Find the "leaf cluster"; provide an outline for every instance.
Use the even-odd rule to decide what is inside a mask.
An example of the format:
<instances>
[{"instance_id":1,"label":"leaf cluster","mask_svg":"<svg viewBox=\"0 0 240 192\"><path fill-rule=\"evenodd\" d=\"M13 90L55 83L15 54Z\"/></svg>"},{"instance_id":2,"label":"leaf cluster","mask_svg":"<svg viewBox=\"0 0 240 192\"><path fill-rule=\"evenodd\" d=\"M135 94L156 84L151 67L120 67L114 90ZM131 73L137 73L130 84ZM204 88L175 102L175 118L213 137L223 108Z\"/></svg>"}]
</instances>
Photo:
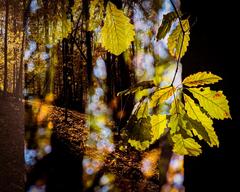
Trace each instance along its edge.
<instances>
[{"instance_id":1,"label":"leaf cluster","mask_svg":"<svg viewBox=\"0 0 240 192\"><path fill-rule=\"evenodd\" d=\"M173 152L182 155L198 156L201 152L201 147L197 140L203 140L208 143L210 147L219 146L219 141L216 133L213 127L213 119L218 119L223 120L231 117L229 110L228 102L222 91L215 91L210 89L210 87L204 87L204 86L218 82L222 78L211 73L203 72L199 72L189 76L184 79L182 85L177 87L172 86L160 88L156 88L152 93L140 100L137 107L128 123L127 129L130 130L129 139L129 144L139 150L145 150L164 135L168 134L173 146ZM160 108L170 102L168 105L170 109L168 114L164 114L159 110L155 110L156 108Z\"/></svg>"}]
</instances>

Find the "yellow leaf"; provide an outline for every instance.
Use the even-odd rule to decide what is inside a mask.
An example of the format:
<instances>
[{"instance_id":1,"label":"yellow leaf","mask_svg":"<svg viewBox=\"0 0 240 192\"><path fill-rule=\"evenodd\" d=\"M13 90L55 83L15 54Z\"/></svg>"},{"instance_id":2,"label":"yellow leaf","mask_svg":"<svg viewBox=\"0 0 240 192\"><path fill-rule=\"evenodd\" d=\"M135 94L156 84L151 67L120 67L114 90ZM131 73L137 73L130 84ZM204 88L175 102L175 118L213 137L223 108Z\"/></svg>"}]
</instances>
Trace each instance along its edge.
<instances>
[{"instance_id":1,"label":"yellow leaf","mask_svg":"<svg viewBox=\"0 0 240 192\"><path fill-rule=\"evenodd\" d=\"M137 140L132 139L128 139L128 143L133 147L138 150L142 151L148 148L150 144L149 140L148 142L147 140L142 142Z\"/></svg>"},{"instance_id":2,"label":"yellow leaf","mask_svg":"<svg viewBox=\"0 0 240 192\"><path fill-rule=\"evenodd\" d=\"M162 133L163 134L166 127L167 122L166 115L163 115L160 114L156 115L152 115L151 118L151 122L150 120L152 127L152 137L153 135L151 142L152 143L154 142L161 137Z\"/></svg>"},{"instance_id":3,"label":"yellow leaf","mask_svg":"<svg viewBox=\"0 0 240 192\"><path fill-rule=\"evenodd\" d=\"M196 104L195 104L194 100L185 94L184 93L185 108L189 117L194 120L198 121L199 122L204 126L204 130L202 129L201 125L199 126L198 124L191 122L193 121L188 120L192 127L192 129L196 130L195 135L197 135L199 137L199 133L201 137L199 138L204 137L202 138L211 146L215 146L213 145L219 146L219 141L217 136L212 125L213 125L213 121L205 114L201 111L200 107ZM205 130L207 134L208 137L206 137L206 135L204 131Z\"/></svg>"},{"instance_id":4,"label":"yellow leaf","mask_svg":"<svg viewBox=\"0 0 240 192\"><path fill-rule=\"evenodd\" d=\"M194 100L189 97L188 95L184 94L185 108L189 117L200 122L204 125L208 126L212 126L213 122L207 115L203 113L197 104L195 104Z\"/></svg>"},{"instance_id":5,"label":"yellow leaf","mask_svg":"<svg viewBox=\"0 0 240 192\"><path fill-rule=\"evenodd\" d=\"M171 115L168 125L169 129L170 127L170 132L171 134L175 134L176 132L180 130L179 122L180 120L180 115L178 114L173 114L175 115Z\"/></svg>"},{"instance_id":6,"label":"yellow leaf","mask_svg":"<svg viewBox=\"0 0 240 192\"><path fill-rule=\"evenodd\" d=\"M213 91L208 87L206 88L190 88L188 89L199 102L199 103L208 113L212 118L220 119L231 118L230 112L229 110L228 101L222 91Z\"/></svg>"},{"instance_id":7,"label":"yellow leaf","mask_svg":"<svg viewBox=\"0 0 240 192\"><path fill-rule=\"evenodd\" d=\"M143 118L147 118L149 110L148 109L148 101L146 101L141 104L140 105L139 109L138 109L137 114L136 117L137 115L137 119Z\"/></svg>"},{"instance_id":8,"label":"yellow leaf","mask_svg":"<svg viewBox=\"0 0 240 192\"><path fill-rule=\"evenodd\" d=\"M170 114L172 115L179 114L184 115L185 113L184 108L184 104L181 102L179 98L174 98L174 100L171 104Z\"/></svg>"},{"instance_id":9,"label":"yellow leaf","mask_svg":"<svg viewBox=\"0 0 240 192\"><path fill-rule=\"evenodd\" d=\"M54 45L56 44L64 38L67 38L68 36L72 31L73 25L71 21L72 20L67 19L65 14L61 17L57 17L57 19L52 21L50 21L49 32L49 42L47 43ZM42 38L42 36L40 40L41 42Z\"/></svg>"},{"instance_id":10,"label":"yellow leaf","mask_svg":"<svg viewBox=\"0 0 240 192\"><path fill-rule=\"evenodd\" d=\"M170 127L170 132L171 134L175 134L177 132L182 128L186 128L186 121L183 120L183 117L185 113L184 111L184 107L183 103L178 100L180 99L174 99L174 100L171 105L170 114L171 115L168 124L169 129Z\"/></svg>"},{"instance_id":11,"label":"yellow leaf","mask_svg":"<svg viewBox=\"0 0 240 192\"><path fill-rule=\"evenodd\" d=\"M181 27L180 22L179 22L177 26L170 35L168 39L168 45L169 51L172 56L176 58L184 56L184 55L187 50L188 44L189 44L190 36L189 38L190 33L189 30L190 28L188 19L184 20L182 20L181 23L183 27L184 31L184 34Z\"/></svg>"},{"instance_id":12,"label":"yellow leaf","mask_svg":"<svg viewBox=\"0 0 240 192\"><path fill-rule=\"evenodd\" d=\"M193 138L188 138L184 139L181 134L177 134L172 137L173 143L174 141L173 152L174 152L180 155L184 155L197 156L202 152L201 147Z\"/></svg>"},{"instance_id":13,"label":"yellow leaf","mask_svg":"<svg viewBox=\"0 0 240 192\"><path fill-rule=\"evenodd\" d=\"M140 101L143 97L145 97L149 96L149 90L148 89L144 89L142 90L136 91L135 96L135 100L136 102Z\"/></svg>"},{"instance_id":14,"label":"yellow leaf","mask_svg":"<svg viewBox=\"0 0 240 192\"><path fill-rule=\"evenodd\" d=\"M119 55L126 50L134 39L135 32L134 30L134 26L129 22L129 18L125 16L122 10L117 9L117 8L113 3L109 2L108 2L106 10L106 15L105 19L104 24L101 31L101 37L100 41L105 49L112 53L116 55Z\"/></svg>"},{"instance_id":15,"label":"yellow leaf","mask_svg":"<svg viewBox=\"0 0 240 192\"><path fill-rule=\"evenodd\" d=\"M185 78L183 82L184 85L190 87L195 87L200 85L213 84L219 81L220 80L222 80L222 78L218 76L213 74L210 72L211 73L205 72L198 72L198 73L191 75Z\"/></svg>"},{"instance_id":16,"label":"yellow leaf","mask_svg":"<svg viewBox=\"0 0 240 192\"><path fill-rule=\"evenodd\" d=\"M162 88L161 88L154 92L154 93L151 98L149 105L150 108L156 107L158 104L162 104L163 103L168 99L174 94L175 88L173 87L164 87Z\"/></svg>"}]
</instances>

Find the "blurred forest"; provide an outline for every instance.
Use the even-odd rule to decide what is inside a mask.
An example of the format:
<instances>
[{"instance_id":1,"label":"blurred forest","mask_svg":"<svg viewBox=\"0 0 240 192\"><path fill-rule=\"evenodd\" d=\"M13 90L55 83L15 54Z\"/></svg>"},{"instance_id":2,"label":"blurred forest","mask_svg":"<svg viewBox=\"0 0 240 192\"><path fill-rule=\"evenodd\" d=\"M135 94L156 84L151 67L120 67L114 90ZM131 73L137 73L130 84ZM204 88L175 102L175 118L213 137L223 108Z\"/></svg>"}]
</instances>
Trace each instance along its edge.
<instances>
[{"instance_id":1,"label":"blurred forest","mask_svg":"<svg viewBox=\"0 0 240 192\"><path fill-rule=\"evenodd\" d=\"M194 70L194 65L186 70L185 64L193 60L190 36L198 22L195 13L191 13L192 4L187 1L171 0L60 0L53 1L45 0L0 0L0 107L0 120L2 131L0 138L0 152L10 148L0 161L0 169L4 173L0 177L0 192L21 191L36 192L75 191L156 191L167 192L184 191L184 155L196 156L201 153L201 145L206 148L203 140L211 147L219 145L218 137L212 126L212 118L220 119L231 118L227 100L221 91L215 92L200 85L217 83L221 78L215 74L223 75L225 74L207 66ZM190 91L208 90L210 95L217 104L219 96L222 107L215 114L205 105ZM182 67L184 76L194 73L195 76L186 78L182 82ZM193 160L187 156L187 161L191 164ZM186 166L187 174L193 173ZM206 69L212 70L214 74L208 73ZM204 76L208 77L213 80L204 80ZM192 182L187 177L187 184ZM223 88L214 85L218 90ZM211 126L203 123L210 122ZM194 140L201 139L199 143ZM193 163L191 169L195 168Z\"/></svg>"}]
</instances>

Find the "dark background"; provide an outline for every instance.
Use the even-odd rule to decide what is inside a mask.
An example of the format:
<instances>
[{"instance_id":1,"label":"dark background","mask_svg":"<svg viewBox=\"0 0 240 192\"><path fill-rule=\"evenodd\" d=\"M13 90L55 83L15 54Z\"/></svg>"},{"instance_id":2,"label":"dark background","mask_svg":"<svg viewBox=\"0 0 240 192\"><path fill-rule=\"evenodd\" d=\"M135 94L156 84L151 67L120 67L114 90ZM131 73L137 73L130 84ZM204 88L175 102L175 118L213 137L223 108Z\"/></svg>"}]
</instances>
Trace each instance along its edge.
<instances>
[{"instance_id":1,"label":"dark background","mask_svg":"<svg viewBox=\"0 0 240 192\"><path fill-rule=\"evenodd\" d=\"M182 61L183 65L183 75L184 77L195 72L202 71L209 71L222 77L222 81L212 89L221 89L227 97L229 101L232 118L232 120L227 120L221 121L215 120L214 126L219 137L220 143L220 148L211 148L207 145L203 145L203 154L199 157L185 157L185 180L186 192L206 191L236 191L239 187L240 183L239 178L239 162L240 122L240 115L239 111L240 107L239 85L240 81L239 66L239 30L237 29L239 22L238 18L236 1L225 1L211 0L207 1L201 0L182 0L182 12L190 16L191 24L196 21L191 30L191 42L187 53Z\"/></svg>"}]
</instances>

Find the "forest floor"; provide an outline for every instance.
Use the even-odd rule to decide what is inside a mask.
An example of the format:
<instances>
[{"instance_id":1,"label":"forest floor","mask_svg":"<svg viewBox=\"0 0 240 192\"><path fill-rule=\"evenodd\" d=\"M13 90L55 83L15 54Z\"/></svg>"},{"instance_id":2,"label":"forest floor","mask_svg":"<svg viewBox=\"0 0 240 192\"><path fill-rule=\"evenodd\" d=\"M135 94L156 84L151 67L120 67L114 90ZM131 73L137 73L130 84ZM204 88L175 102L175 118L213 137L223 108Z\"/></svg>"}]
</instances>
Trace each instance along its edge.
<instances>
[{"instance_id":1,"label":"forest floor","mask_svg":"<svg viewBox=\"0 0 240 192\"><path fill-rule=\"evenodd\" d=\"M115 137L120 141L115 141L115 150L111 153L104 159L104 163L99 174L101 174L96 176L98 179L94 181L94 185L97 186L99 185L99 180L102 175L108 173L115 175L114 186L114 190L109 191L126 191L130 192L134 191L139 192L143 191L146 192L155 192L160 190L158 171L152 174L152 176L147 178L143 174L141 170L142 164L142 160L145 154L134 149L128 146L127 149L120 150L122 145L118 136ZM68 155L72 157L72 159L80 159L79 164L82 159L83 154L87 154L90 158L94 158L95 153L87 147L86 143L89 132L86 126L86 115L73 110L68 110L68 118L66 122L65 119L64 109L56 106L49 105L49 115L48 120L52 122L53 126L52 135L54 135L54 144L52 143L53 147L61 145L60 150L60 157L55 161L62 161ZM63 163L56 162L53 164L59 164L59 166L55 169L63 169L62 166L68 167L66 171L62 171L62 172L55 170L55 175L62 180L62 185L72 174L70 170L69 164L74 165L74 162L68 161L64 161ZM72 170L73 172L78 169L73 167ZM50 157L45 157L43 161L45 161ZM46 167L50 167L53 165L48 165ZM42 170L42 168L38 168L38 170ZM45 165L47 163L41 163ZM31 174L30 177L34 177ZM64 177L66 178L64 182ZM66 177L64 176L69 175Z\"/></svg>"}]
</instances>

